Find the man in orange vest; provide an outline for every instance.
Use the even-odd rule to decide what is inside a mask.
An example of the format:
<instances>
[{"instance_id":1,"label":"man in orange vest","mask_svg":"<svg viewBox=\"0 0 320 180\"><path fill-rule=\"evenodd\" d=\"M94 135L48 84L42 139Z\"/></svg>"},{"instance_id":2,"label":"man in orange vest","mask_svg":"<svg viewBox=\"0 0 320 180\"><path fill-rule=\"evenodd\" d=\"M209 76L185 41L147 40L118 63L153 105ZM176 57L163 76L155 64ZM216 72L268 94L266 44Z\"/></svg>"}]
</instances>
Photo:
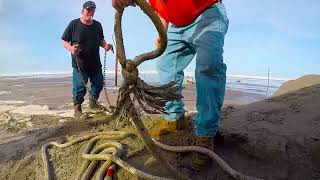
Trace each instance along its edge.
<instances>
[{"instance_id":1,"label":"man in orange vest","mask_svg":"<svg viewBox=\"0 0 320 180\"><path fill-rule=\"evenodd\" d=\"M229 21L225 11L225 7L220 0L149 0L150 5L158 14L168 34L168 45L163 55L158 59L157 68L159 72L161 84L165 84L171 81L175 81L179 88L179 93L182 93L182 85L184 77L184 70L196 54L196 66L195 73L196 83L197 101L196 105L198 113L193 120L196 138L196 145L205 147L209 149L213 150L213 138L220 127L220 112L223 104L226 80L226 66L223 61L223 52L224 40L228 27ZM172 101L167 103L165 108L167 113L159 126L152 129L150 133L153 136L159 136L176 131L183 128L184 116L185 111L183 101ZM134 5L132 0L112 0L113 7L119 11L130 5ZM206 165L209 161L208 157L196 153L193 158L193 164L199 166ZM160 40L158 36L155 43L159 44Z\"/></svg>"}]
</instances>

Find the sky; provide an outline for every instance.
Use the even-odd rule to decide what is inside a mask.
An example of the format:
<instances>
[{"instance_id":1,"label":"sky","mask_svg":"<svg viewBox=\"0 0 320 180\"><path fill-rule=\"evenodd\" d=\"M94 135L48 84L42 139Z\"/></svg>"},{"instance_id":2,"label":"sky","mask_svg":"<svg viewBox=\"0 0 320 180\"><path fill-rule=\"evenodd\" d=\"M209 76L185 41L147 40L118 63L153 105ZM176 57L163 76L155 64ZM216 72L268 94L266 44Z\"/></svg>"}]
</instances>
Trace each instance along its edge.
<instances>
[{"instance_id":1,"label":"sky","mask_svg":"<svg viewBox=\"0 0 320 180\"><path fill-rule=\"evenodd\" d=\"M294 79L306 74L320 74L320 22L320 0L309 0L304 3L297 0L270 0L266 1L248 0L224 0L230 23L228 32L226 36L224 50L224 60L228 67L227 74L231 75L266 76L270 68L270 77L287 78ZM72 72L70 54L61 46L61 36L71 19L80 18L83 0L44 0L40 1L30 0L0 0L0 75L11 74L46 73ZM138 8L130 7L125 10L123 18L123 34L127 58L132 58L140 54L155 49L154 42L157 33L150 20ZM115 12L111 5L111 0L96 0L97 7L95 17L102 24L106 41L113 43L112 38ZM151 60L139 66L139 71L146 71L155 70L156 60ZM114 70L115 62L115 56L111 53L107 53L107 70ZM195 66L195 58L185 70L193 73ZM103 49L100 53L103 62Z\"/></svg>"}]
</instances>

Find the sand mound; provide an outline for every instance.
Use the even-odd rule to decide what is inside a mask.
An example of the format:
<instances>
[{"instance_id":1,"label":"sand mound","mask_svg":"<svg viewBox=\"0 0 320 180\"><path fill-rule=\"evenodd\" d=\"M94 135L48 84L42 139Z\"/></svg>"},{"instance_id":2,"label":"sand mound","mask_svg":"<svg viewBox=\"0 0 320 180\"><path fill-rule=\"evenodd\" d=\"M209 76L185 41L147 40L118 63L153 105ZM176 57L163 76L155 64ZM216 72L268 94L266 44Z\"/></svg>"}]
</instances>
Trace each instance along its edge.
<instances>
[{"instance_id":1,"label":"sand mound","mask_svg":"<svg viewBox=\"0 0 320 180\"><path fill-rule=\"evenodd\" d=\"M319 109L320 95L320 85L317 85L272 98L259 102L237 108L228 108L223 122L222 127L225 137L234 136L229 140L229 144L235 144L238 150L257 159L255 168L249 167L252 165L246 164L242 164L250 168L255 169L254 174L265 174L267 179L320 179L320 113Z\"/></svg>"},{"instance_id":2,"label":"sand mound","mask_svg":"<svg viewBox=\"0 0 320 180\"><path fill-rule=\"evenodd\" d=\"M307 75L302 77L301 77L295 80L291 80L284 83L273 95L274 96L278 96L291 92L307 87L308 87L320 84L320 75Z\"/></svg>"}]
</instances>

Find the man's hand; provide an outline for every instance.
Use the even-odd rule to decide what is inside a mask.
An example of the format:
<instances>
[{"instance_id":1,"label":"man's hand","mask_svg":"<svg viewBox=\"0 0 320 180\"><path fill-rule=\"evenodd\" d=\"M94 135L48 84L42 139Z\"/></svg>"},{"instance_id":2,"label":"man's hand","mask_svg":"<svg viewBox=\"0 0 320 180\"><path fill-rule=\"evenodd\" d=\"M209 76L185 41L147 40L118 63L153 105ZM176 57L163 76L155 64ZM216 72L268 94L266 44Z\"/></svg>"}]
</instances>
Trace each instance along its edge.
<instances>
[{"instance_id":1,"label":"man's hand","mask_svg":"<svg viewBox=\"0 0 320 180\"><path fill-rule=\"evenodd\" d=\"M156 49L157 48L161 47L160 46L160 41L161 43L160 38L158 35L155 40Z\"/></svg>"},{"instance_id":2,"label":"man's hand","mask_svg":"<svg viewBox=\"0 0 320 180\"><path fill-rule=\"evenodd\" d=\"M79 44L76 44L72 46L71 45L69 50L72 54L76 54L79 53L80 49L78 48Z\"/></svg>"},{"instance_id":3,"label":"man's hand","mask_svg":"<svg viewBox=\"0 0 320 180\"><path fill-rule=\"evenodd\" d=\"M107 53L110 49L111 50L113 51L113 45L108 43L105 43L104 47L103 47Z\"/></svg>"},{"instance_id":4,"label":"man's hand","mask_svg":"<svg viewBox=\"0 0 320 180\"><path fill-rule=\"evenodd\" d=\"M62 43L63 47L73 54L77 54L82 50L79 48L79 44L76 44L72 45L68 42L64 40L62 40Z\"/></svg>"},{"instance_id":5,"label":"man's hand","mask_svg":"<svg viewBox=\"0 0 320 180\"><path fill-rule=\"evenodd\" d=\"M162 18L160 14L158 14L159 17L163 26L165 29L166 32L168 29L168 27L169 23L163 18ZM159 48L160 46L160 41L161 43L160 39L160 38L161 37L157 36L155 42L156 48Z\"/></svg>"},{"instance_id":6,"label":"man's hand","mask_svg":"<svg viewBox=\"0 0 320 180\"><path fill-rule=\"evenodd\" d=\"M124 8L129 6L132 5L130 6L135 6L134 2L132 1L134 0L112 0L112 4L115 9L120 12L122 12Z\"/></svg>"}]
</instances>

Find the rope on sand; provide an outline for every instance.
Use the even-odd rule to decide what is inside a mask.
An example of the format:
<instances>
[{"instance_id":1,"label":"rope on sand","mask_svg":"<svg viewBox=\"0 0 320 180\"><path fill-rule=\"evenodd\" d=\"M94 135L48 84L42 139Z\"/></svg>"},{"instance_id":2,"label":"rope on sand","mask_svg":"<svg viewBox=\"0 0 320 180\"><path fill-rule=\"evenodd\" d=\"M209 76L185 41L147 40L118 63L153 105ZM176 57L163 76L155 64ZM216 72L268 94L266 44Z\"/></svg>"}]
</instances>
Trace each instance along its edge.
<instances>
[{"instance_id":1,"label":"rope on sand","mask_svg":"<svg viewBox=\"0 0 320 180\"><path fill-rule=\"evenodd\" d=\"M77 175L76 179L86 180L89 179L95 167L99 161L106 161L102 166L98 172L97 179L103 179L105 170L110 166L113 162L120 166L126 170L139 177L146 179L154 179L167 180L171 178L160 177L152 175L144 172L138 169L127 163L120 158L123 152L123 147L120 143L113 141L106 142L100 145L91 151L92 147L97 140L104 139L121 140L127 137L135 135L132 133L120 131L111 131L109 132L102 132L96 133L89 135L84 136L69 142L62 144L55 142L50 142L46 144L42 147L42 154L45 171L45 174L48 180L54 179L54 175L52 170L50 166L47 149L52 146L55 146L59 148L65 148L77 143L79 143L91 139L88 143L86 148L81 156L85 161L82 165ZM102 154L95 154L101 152ZM104 153L109 153L105 155Z\"/></svg>"},{"instance_id":2,"label":"rope on sand","mask_svg":"<svg viewBox=\"0 0 320 180\"><path fill-rule=\"evenodd\" d=\"M105 161L102 165L97 174L97 179L102 179L105 175L105 170L113 163L115 163L129 172L141 178L147 179L151 179L168 180L173 178L162 177L156 176L142 171L134 167L123 160L119 157L123 154L123 147L120 142L110 141L106 142L102 144L91 150L94 145L97 141L102 139L115 140L121 140L127 137L133 136L134 134L129 132L119 131L111 131L109 132L100 132L89 135L84 136L69 142L62 144L55 142L50 142L46 144L42 147L42 154L46 177L50 180L54 178L50 164L48 156L47 149L52 146L55 146L59 148L65 148L77 143L79 143L90 139L84 151L81 156L85 160L82 165L77 175L76 179L86 180L90 178L92 174L94 169L99 161ZM240 173L231 168L229 165L216 154L214 152L202 147L196 146L172 146L164 144L154 139L152 139L155 144L165 150L173 152L188 152L192 151L204 154L208 156L213 160L228 174L235 179L240 180L262 180L260 179L247 176Z\"/></svg>"},{"instance_id":3,"label":"rope on sand","mask_svg":"<svg viewBox=\"0 0 320 180\"><path fill-rule=\"evenodd\" d=\"M219 166L228 174L235 179L240 180L262 180L262 179L251 177L244 175L238 172L233 169L223 160L215 153L212 151L203 147L197 146L172 146L164 144L154 139L153 138L154 143L158 146L168 151L175 152L196 152L204 154L208 156L213 160L216 161Z\"/></svg>"}]
</instances>

